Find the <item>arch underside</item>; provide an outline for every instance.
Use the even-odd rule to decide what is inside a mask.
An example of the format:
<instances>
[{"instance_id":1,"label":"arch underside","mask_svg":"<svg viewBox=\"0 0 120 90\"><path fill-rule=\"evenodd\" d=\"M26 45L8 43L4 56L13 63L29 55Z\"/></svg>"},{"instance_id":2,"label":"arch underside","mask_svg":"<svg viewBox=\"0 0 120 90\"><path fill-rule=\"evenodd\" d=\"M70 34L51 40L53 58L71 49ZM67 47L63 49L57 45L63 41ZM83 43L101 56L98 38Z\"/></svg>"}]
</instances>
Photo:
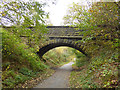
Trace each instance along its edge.
<instances>
[{"instance_id":1,"label":"arch underside","mask_svg":"<svg viewBox=\"0 0 120 90\"><path fill-rule=\"evenodd\" d=\"M40 51L36 53L41 57L48 51L54 48L62 46L66 46L77 49L78 50L82 53L87 56L87 55L83 49L79 47L81 46L79 45L69 43L59 42L55 43L51 43L47 45L46 45L38 50Z\"/></svg>"}]
</instances>

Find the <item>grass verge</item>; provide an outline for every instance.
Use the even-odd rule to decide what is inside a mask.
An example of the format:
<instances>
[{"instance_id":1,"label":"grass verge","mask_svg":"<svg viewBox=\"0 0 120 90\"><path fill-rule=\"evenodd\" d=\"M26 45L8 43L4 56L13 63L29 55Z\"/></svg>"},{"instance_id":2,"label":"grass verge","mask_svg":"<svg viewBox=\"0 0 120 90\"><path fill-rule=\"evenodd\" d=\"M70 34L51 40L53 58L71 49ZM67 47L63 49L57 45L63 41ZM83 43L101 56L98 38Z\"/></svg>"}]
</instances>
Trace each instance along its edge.
<instances>
[{"instance_id":1,"label":"grass verge","mask_svg":"<svg viewBox=\"0 0 120 90\"><path fill-rule=\"evenodd\" d=\"M46 79L52 75L55 71L51 69L47 69L43 72L38 74L37 77L34 77L29 80L25 81L22 85L21 83L16 86L15 88L32 88L36 86L37 84L41 82L45 79Z\"/></svg>"},{"instance_id":2,"label":"grass verge","mask_svg":"<svg viewBox=\"0 0 120 90\"><path fill-rule=\"evenodd\" d=\"M114 63L109 63L101 65L100 67L94 70L90 70L89 67L89 65L86 66L88 67L84 66L83 65L83 69L81 66L81 69L77 70L79 69L73 66L74 70L71 73L69 80L69 84L70 88L118 88L119 83L118 80L118 68L117 70L118 63L112 62Z\"/></svg>"}]
</instances>

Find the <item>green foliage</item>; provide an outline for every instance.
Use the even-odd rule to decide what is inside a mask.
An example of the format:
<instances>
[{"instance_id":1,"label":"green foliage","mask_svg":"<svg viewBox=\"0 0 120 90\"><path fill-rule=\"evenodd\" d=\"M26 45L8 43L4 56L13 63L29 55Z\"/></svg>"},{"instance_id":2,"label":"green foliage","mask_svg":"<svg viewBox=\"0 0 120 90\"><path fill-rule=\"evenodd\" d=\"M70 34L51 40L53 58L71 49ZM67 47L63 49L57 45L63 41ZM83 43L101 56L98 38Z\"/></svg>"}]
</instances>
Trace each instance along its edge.
<instances>
[{"instance_id":1,"label":"green foliage","mask_svg":"<svg viewBox=\"0 0 120 90\"><path fill-rule=\"evenodd\" d=\"M87 74L84 74L85 71L86 73L85 69L80 72L74 72L76 71L71 72L70 80L70 84L71 88L99 88L97 84L93 81L92 82L92 78L90 76L89 78Z\"/></svg>"},{"instance_id":2,"label":"green foliage","mask_svg":"<svg viewBox=\"0 0 120 90\"><path fill-rule=\"evenodd\" d=\"M75 64L77 67L81 67L88 64L89 62L89 58L80 52L74 49L73 48L72 52L75 53L76 59Z\"/></svg>"},{"instance_id":3,"label":"green foliage","mask_svg":"<svg viewBox=\"0 0 120 90\"><path fill-rule=\"evenodd\" d=\"M76 80L77 84L73 84L75 86L72 88L76 87L80 87L89 88L89 87L96 88L102 87L107 88L111 88L118 87L118 75L118 71L117 66L119 65L119 61L118 57L119 57L118 53L120 45L119 42L119 16L118 14L119 10L120 2L96 2L91 4L87 10L86 7L82 6L78 3L79 4L73 4L73 7L69 9L69 13L66 17L65 15L65 23L70 25L77 26L84 31L80 32L79 33L83 35L82 43L83 42L85 42L86 51L90 56L89 65L87 62L87 68L83 68L87 71L85 72L82 73L84 74L78 74L78 76L76 76L77 74L75 75L77 79ZM77 66L81 67L82 66L81 62L84 66L84 62L82 62L82 60L83 57L76 53L77 55L78 56L76 61L77 65ZM89 82L90 79L90 82L96 82L95 84L95 87L92 86L92 84L85 84ZM72 83L73 79L71 82L71 84L72 86ZM98 85L96 85L96 83L98 83ZM118 65L114 64L117 63ZM80 77L79 76L82 76L82 78ZM83 80L80 79L84 78L83 79ZM113 84L111 83L114 82Z\"/></svg>"},{"instance_id":4,"label":"green foliage","mask_svg":"<svg viewBox=\"0 0 120 90\"><path fill-rule=\"evenodd\" d=\"M7 63L3 63L2 66L3 66L2 68L4 71L4 67L6 69L10 64L10 62L5 62Z\"/></svg>"},{"instance_id":5,"label":"green foliage","mask_svg":"<svg viewBox=\"0 0 120 90\"><path fill-rule=\"evenodd\" d=\"M46 61L48 64L48 65L52 66L56 66L64 64L63 63L71 61L71 60L70 56L73 55L73 52L70 51L73 49L69 48L56 48L54 49L53 49L49 51L43 56ZM62 52L62 50L63 50L63 51ZM73 57L72 56L72 58L73 58Z\"/></svg>"},{"instance_id":6,"label":"green foliage","mask_svg":"<svg viewBox=\"0 0 120 90\"><path fill-rule=\"evenodd\" d=\"M40 2L34 2L34 0L26 2L27 1L19 0L5 2L7 1L3 0L2 2L1 0L0 8L2 11L0 12L0 16L1 20L0 24L2 28L0 28L0 30L2 34L2 58L3 76L2 74L3 86L5 88L14 88L17 84L22 83L26 82L25 81L37 76L37 72L41 72L48 68L48 66L44 64L36 53L38 49L38 44L39 46L41 42L44 42L44 33L47 33L47 29L46 28L44 19L47 18L48 18L48 13L47 13L41 8L45 5L38 3ZM8 27L6 26L10 26L10 28Z\"/></svg>"},{"instance_id":7,"label":"green foliage","mask_svg":"<svg viewBox=\"0 0 120 90\"><path fill-rule=\"evenodd\" d=\"M76 66L79 67L86 65L89 63L88 60L88 58L84 55L80 53L78 54L77 52L76 57L77 55L76 60Z\"/></svg>"},{"instance_id":8,"label":"green foliage","mask_svg":"<svg viewBox=\"0 0 120 90\"><path fill-rule=\"evenodd\" d=\"M102 52L103 53L99 52L101 53L100 56L95 56L91 58L89 63L84 64L84 62L75 63L77 64L75 65L81 68L84 65L88 66L83 68L83 70L82 68L80 72L75 72L74 70L71 74L70 79L70 84L71 88L117 88L118 86L118 69L116 64L118 64L118 62L115 62L114 54L110 55L110 53L106 53ZM81 54L79 53L78 57L80 57L78 58L77 58L79 61L82 61L80 60L78 59L80 59ZM111 57L105 57L109 55ZM77 60L76 62L78 62ZM117 58L118 60L118 57Z\"/></svg>"},{"instance_id":9,"label":"green foliage","mask_svg":"<svg viewBox=\"0 0 120 90\"><path fill-rule=\"evenodd\" d=\"M73 4L70 8L69 6L68 14L64 17L64 24L67 25L71 25L80 27L81 26L86 28L89 23L89 20L87 20L91 18L87 18L91 15L87 12L87 8L86 10L87 7L79 5L79 3L75 4L74 2Z\"/></svg>"},{"instance_id":10,"label":"green foliage","mask_svg":"<svg viewBox=\"0 0 120 90\"><path fill-rule=\"evenodd\" d=\"M23 83L27 80L31 78L29 77L18 73L16 74L14 70L10 70L7 72L3 72L3 76L2 74L3 78L5 77L5 80L4 78L2 82L3 88L14 88L17 84L22 83ZM6 77L6 75L7 75L7 76Z\"/></svg>"},{"instance_id":11,"label":"green foliage","mask_svg":"<svg viewBox=\"0 0 120 90\"><path fill-rule=\"evenodd\" d=\"M36 71L43 70L45 67L44 63L43 65L42 63L37 55L30 50L26 48L29 47L24 44L19 42L21 41L15 36L17 35L11 34L8 32L4 30L3 30L2 34L3 42L2 40L3 47L2 52L3 62L5 61L3 60L9 59L12 63L13 61L15 62L19 62L17 63L21 64L26 62L26 65L30 65L30 69L31 68Z\"/></svg>"},{"instance_id":12,"label":"green foliage","mask_svg":"<svg viewBox=\"0 0 120 90\"><path fill-rule=\"evenodd\" d=\"M42 10L43 4L41 4L37 2L31 1L32 2L27 2L16 0L18 1L12 1L8 2L2 1L2 4L0 8L2 9L2 12L0 13L0 17L2 21L3 22L0 22L2 26L7 26L9 25L13 27L9 28L5 28L15 34L19 38L23 36L27 37L28 43L29 46L32 47L36 47L33 45L38 45L41 39L43 39L44 35L42 34L47 33L47 29L45 27L44 22L44 18L48 16L48 14ZM4 22L3 20L4 18ZM34 28L31 28L32 27Z\"/></svg>"},{"instance_id":13,"label":"green foliage","mask_svg":"<svg viewBox=\"0 0 120 90\"><path fill-rule=\"evenodd\" d=\"M79 32L85 36L83 39L85 39L90 38L87 36L94 37L92 36L96 37L99 36L98 39L104 38L103 39L107 37L107 39L113 39L118 38L118 27L119 23L118 16L119 18L118 11L119 11L118 7L119 3L107 2L101 3L103 2L95 2L97 3L93 3L90 7L89 5L90 8L89 8L86 6L81 6L78 2L78 4L73 3L73 6L67 11L69 12L65 17L65 23L76 26L81 27L79 28L86 31L84 32Z\"/></svg>"},{"instance_id":14,"label":"green foliage","mask_svg":"<svg viewBox=\"0 0 120 90\"><path fill-rule=\"evenodd\" d=\"M76 59L76 66L79 67L86 65L87 65L88 62L84 60L86 59L84 58L78 58L80 59Z\"/></svg>"},{"instance_id":15,"label":"green foliage","mask_svg":"<svg viewBox=\"0 0 120 90\"><path fill-rule=\"evenodd\" d=\"M5 84L7 86L8 86L10 87L8 88L13 87L16 85L14 84L15 82L12 78L11 76L10 78L5 80L5 81L2 82L3 86Z\"/></svg>"},{"instance_id":16,"label":"green foliage","mask_svg":"<svg viewBox=\"0 0 120 90\"><path fill-rule=\"evenodd\" d=\"M1 22L1 24L6 26L8 23L10 23L15 26L17 25L18 26L20 25L28 27L31 26L38 26L45 21L42 19L48 14L46 13L42 10L43 4L41 4L38 2L31 1L27 2L22 1L18 0L15 1L10 1L8 2L2 1L1 0L2 4L0 8L2 9L2 12L0 14L1 18L3 18L8 19L6 20L10 22L6 23L7 22Z\"/></svg>"},{"instance_id":17,"label":"green foliage","mask_svg":"<svg viewBox=\"0 0 120 90\"><path fill-rule=\"evenodd\" d=\"M15 76L14 70L5 70L5 72L3 72L2 78L3 82L6 78L13 76L14 78Z\"/></svg>"},{"instance_id":18,"label":"green foliage","mask_svg":"<svg viewBox=\"0 0 120 90\"><path fill-rule=\"evenodd\" d=\"M29 68L21 68L18 72L24 75L32 77L36 77L36 74L39 72L32 72L34 71L27 69Z\"/></svg>"}]
</instances>

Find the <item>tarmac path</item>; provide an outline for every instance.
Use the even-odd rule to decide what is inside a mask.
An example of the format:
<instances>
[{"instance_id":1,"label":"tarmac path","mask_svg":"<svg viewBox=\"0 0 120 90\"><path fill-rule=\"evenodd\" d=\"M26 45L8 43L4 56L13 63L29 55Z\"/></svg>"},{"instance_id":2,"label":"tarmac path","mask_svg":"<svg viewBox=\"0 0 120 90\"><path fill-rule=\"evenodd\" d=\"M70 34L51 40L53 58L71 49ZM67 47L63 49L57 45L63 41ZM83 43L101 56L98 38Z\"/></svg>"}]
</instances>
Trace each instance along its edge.
<instances>
[{"instance_id":1,"label":"tarmac path","mask_svg":"<svg viewBox=\"0 0 120 90\"><path fill-rule=\"evenodd\" d=\"M74 64L74 62L69 62L69 63L62 66L57 69L56 71L52 76L45 80L41 83L39 84L35 87L33 88L69 88L69 76L71 72L72 68L72 64Z\"/></svg>"}]
</instances>

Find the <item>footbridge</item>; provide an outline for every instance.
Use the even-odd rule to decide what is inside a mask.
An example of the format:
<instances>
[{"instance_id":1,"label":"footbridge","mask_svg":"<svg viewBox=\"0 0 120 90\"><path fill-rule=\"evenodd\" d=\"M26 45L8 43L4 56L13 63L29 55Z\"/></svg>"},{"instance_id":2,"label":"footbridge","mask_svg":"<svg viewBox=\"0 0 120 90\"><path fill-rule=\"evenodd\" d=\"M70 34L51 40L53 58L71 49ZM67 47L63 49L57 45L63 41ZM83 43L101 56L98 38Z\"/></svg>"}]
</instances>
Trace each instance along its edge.
<instances>
[{"instance_id":1,"label":"footbridge","mask_svg":"<svg viewBox=\"0 0 120 90\"><path fill-rule=\"evenodd\" d=\"M81 42L83 36L79 34L83 31L77 28L77 27L61 26L49 26L47 27L48 29L49 30L47 34L45 34L46 38L46 44L44 44L41 46L40 47L39 51L36 53L41 57L48 51L56 47L65 46L71 47L76 49L78 50L87 56L87 53L85 52L86 48L85 49L84 44L85 43Z\"/></svg>"}]
</instances>

